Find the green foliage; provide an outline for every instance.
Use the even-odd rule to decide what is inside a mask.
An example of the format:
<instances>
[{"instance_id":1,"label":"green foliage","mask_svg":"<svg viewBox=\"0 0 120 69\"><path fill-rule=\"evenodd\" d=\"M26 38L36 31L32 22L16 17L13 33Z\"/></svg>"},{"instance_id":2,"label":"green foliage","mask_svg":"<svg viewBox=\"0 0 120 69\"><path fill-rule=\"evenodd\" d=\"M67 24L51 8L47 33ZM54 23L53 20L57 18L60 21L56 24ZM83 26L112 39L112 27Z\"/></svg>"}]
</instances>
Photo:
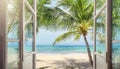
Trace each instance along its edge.
<instances>
[{"instance_id":1,"label":"green foliage","mask_svg":"<svg viewBox=\"0 0 120 69\"><path fill-rule=\"evenodd\" d=\"M94 20L92 20L93 6L92 1L86 0L88 1L84 0L85 1L81 0L61 0L60 3L60 5L58 6L64 7L66 8L64 9L60 9L62 10L61 13L65 14L60 17L62 17L60 21L59 19L59 23L64 25L68 30L69 28L69 32L63 34L58 37L53 44L54 44L61 41L61 40L65 40L71 37L71 36L75 36L74 40L79 40L81 35L87 35L89 28L92 27L93 23L92 21ZM69 10L66 11L64 10L67 9ZM61 26L60 24L59 26ZM74 34L73 32L74 30Z\"/></svg>"},{"instance_id":2,"label":"green foliage","mask_svg":"<svg viewBox=\"0 0 120 69\"><path fill-rule=\"evenodd\" d=\"M38 68L41 69L46 69L44 68Z\"/></svg>"},{"instance_id":3,"label":"green foliage","mask_svg":"<svg viewBox=\"0 0 120 69\"><path fill-rule=\"evenodd\" d=\"M18 6L19 8L18 0L14 0L13 2L13 0L9 0L8 2L9 6L10 4L12 8L8 7L8 23L6 24L8 24L7 28L8 26L7 33L13 32L18 28L14 27L19 25L18 24L19 20L18 22L19 17L18 19L19 15L18 17L19 13L19 9Z\"/></svg>"},{"instance_id":4,"label":"green foliage","mask_svg":"<svg viewBox=\"0 0 120 69\"><path fill-rule=\"evenodd\" d=\"M61 42L60 41L69 39L70 37L74 37L74 40L79 40L81 35L87 35L88 32L87 32L90 27L91 27L90 23L82 23L78 25L77 25L74 30L70 31L72 30L70 30L67 32L57 37L53 44L53 45L57 43L57 42ZM89 22L89 21L88 20L88 22Z\"/></svg>"},{"instance_id":5,"label":"green foliage","mask_svg":"<svg viewBox=\"0 0 120 69\"><path fill-rule=\"evenodd\" d=\"M62 41L60 40L65 40L77 34L76 31L69 31L71 32L67 32L63 34L56 38L56 39L53 44L53 45L56 44L56 43Z\"/></svg>"},{"instance_id":6,"label":"green foliage","mask_svg":"<svg viewBox=\"0 0 120 69\"><path fill-rule=\"evenodd\" d=\"M119 8L120 2L119 0L114 0L113 3L112 8L113 6L112 13L112 20L113 18L112 25L112 31L113 29L112 33L113 31L112 35L113 39L116 39L117 38L118 40L119 36L119 34L118 36L120 29L120 22L119 24L120 20L120 17L119 12L120 12Z\"/></svg>"},{"instance_id":7,"label":"green foliage","mask_svg":"<svg viewBox=\"0 0 120 69\"><path fill-rule=\"evenodd\" d=\"M102 52L101 50L97 50L97 51L100 55Z\"/></svg>"},{"instance_id":8,"label":"green foliage","mask_svg":"<svg viewBox=\"0 0 120 69\"><path fill-rule=\"evenodd\" d=\"M38 6L37 10L38 8L37 16L38 14L37 20L38 18L38 28L41 27L43 28L56 30L63 29L73 29L75 23L76 24L80 24L82 21L83 20L88 20L92 17L93 7L92 1L88 0L89 1L84 0L86 1L78 0L61 0L53 7L45 6L47 5L51 5L51 2L48 0L40 0L42 1L38 1Z\"/></svg>"},{"instance_id":9,"label":"green foliage","mask_svg":"<svg viewBox=\"0 0 120 69\"><path fill-rule=\"evenodd\" d=\"M79 40L81 36L81 34L76 34L74 40Z\"/></svg>"},{"instance_id":10,"label":"green foliage","mask_svg":"<svg viewBox=\"0 0 120 69\"><path fill-rule=\"evenodd\" d=\"M37 31L40 27L43 28L50 29L54 29L58 27L59 28L57 24L55 24L58 17L57 14L58 16L57 10L59 10L54 7L51 7L51 0L38 0L37 3ZM56 6L57 6L57 5L56 4Z\"/></svg>"},{"instance_id":11,"label":"green foliage","mask_svg":"<svg viewBox=\"0 0 120 69\"><path fill-rule=\"evenodd\" d=\"M71 22L72 26L74 24L72 23L79 24L84 21L91 19L91 18L93 14L93 5L92 1L86 0L88 1L84 0L61 0L61 4L63 7L67 7L63 10L68 9L68 12L70 12L65 14L66 16L70 16L68 17L64 17L66 18L66 22L67 21L71 20L70 24Z\"/></svg>"},{"instance_id":12,"label":"green foliage","mask_svg":"<svg viewBox=\"0 0 120 69\"><path fill-rule=\"evenodd\" d=\"M104 35L101 33L97 33L97 36L100 43L104 43L105 41L105 35Z\"/></svg>"}]
</instances>

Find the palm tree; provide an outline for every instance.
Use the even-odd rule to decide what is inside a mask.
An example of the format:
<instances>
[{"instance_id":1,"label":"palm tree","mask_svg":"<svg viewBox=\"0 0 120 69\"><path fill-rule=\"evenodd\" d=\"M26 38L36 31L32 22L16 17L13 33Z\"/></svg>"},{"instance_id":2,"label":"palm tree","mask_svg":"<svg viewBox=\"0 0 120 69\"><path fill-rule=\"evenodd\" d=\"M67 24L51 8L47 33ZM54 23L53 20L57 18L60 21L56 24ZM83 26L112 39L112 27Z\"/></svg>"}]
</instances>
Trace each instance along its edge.
<instances>
[{"instance_id":1,"label":"palm tree","mask_svg":"<svg viewBox=\"0 0 120 69\"><path fill-rule=\"evenodd\" d=\"M91 24L89 22L87 23L82 23L77 26L74 30L70 30L67 32L57 37L53 44L53 45L56 44L56 43L62 41L60 40L65 40L69 38L74 36L74 40L79 40L81 36L83 36L86 44L88 54L89 60L92 66L93 64L93 62L90 49L87 39L87 37L86 37L88 33L89 28L90 30Z\"/></svg>"},{"instance_id":2,"label":"palm tree","mask_svg":"<svg viewBox=\"0 0 120 69\"><path fill-rule=\"evenodd\" d=\"M62 40L67 40L65 39L72 37L70 36L75 36L75 40L78 40L82 34L82 37L83 35L86 45L88 54L89 60L92 66L93 64L93 62L90 49L88 42L86 37L88 33L88 31L92 25L92 20L93 6L92 1L88 0L61 0L60 5L61 8L58 7L59 10L63 10L62 11L64 15L59 15L61 16L61 20L59 20L59 24L61 27L61 24L65 24L64 25L68 31L68 32L65 33L61 35L57 38L56 39L53 44L57 44L56 43L61 41ZM66 9L68 10L65 10Z\"/></svg>"},{"instance_id":3,"label":"palm tree","mask_svg":"<svg viewBox=\"0 0 120 69\"><path fill-rule=\"evenodd\" d=\"M57 4L53 6L52 2L54 1L52 0L37 0L37 30L38 32L39 28L43 28L51 30L53 30L57 29L57 31L59 27L60 28L59 24L56 22L58 21L60 16L58 15L61 15L60 11L62 11L58 9L58 5L60 4Z\"/></svg>"}]
</instances>

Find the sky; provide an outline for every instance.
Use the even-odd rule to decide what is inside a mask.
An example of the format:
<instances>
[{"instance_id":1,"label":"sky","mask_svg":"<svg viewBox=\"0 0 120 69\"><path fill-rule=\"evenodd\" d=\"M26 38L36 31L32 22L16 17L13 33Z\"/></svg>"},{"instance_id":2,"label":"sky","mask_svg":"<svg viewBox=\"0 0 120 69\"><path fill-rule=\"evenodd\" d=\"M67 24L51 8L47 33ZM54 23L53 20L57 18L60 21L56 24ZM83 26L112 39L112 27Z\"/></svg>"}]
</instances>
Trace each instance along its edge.
<instances>
[{"instance_id":1,"label":"sky","mask_svg":"<svg viewBox=\"0 0 120 69\"><path fill-rule=\"evenodd\" d=\"M37 45L52 45L55 39L61 34L65 33L67 31L59 31L61 30L57 31L50 31L43 29L39 29L39 32L37 34ZM75 42L72 36L71 38L64 41L62 41L56 44L57 45L85 45L83 37L81 36L80 40L76 41ZM91 38L91 36L87 36L88 41L90 45L93 45L93 41L89 38Z\"/></svg>"}]
</instances>

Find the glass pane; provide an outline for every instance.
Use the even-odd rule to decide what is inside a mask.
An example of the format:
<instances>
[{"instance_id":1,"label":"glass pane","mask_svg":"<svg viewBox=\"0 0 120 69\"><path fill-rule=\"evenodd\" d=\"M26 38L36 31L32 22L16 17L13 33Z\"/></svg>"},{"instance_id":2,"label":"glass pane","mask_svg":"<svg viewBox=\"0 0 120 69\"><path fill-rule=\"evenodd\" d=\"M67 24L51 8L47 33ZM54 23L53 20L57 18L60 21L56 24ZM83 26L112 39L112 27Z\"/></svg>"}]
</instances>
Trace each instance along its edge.
<instances>
[{"instance_id":1,"label":"glass pane","mask_svg":"<svg viewBox=\"0 0 120 69\"><path fill-rule=\"evenodd\" d=\"M96 66L97 68L95 69L107 69L106 65L107 66L106 64L105 55L102 56L96 55Z\"/></svg>"},{"instance_id":2,"label":"glass pane","mask_svg":"<svg viewBox=\"0 0 120 69\"><path fill-rule=\"evenodd\" d=\"M113 69L120 69L120 43L113 43L112 52L112 59Z\"/></svg>"},{"instance_id":3,"label":"glass pane","mask_svg":"<svg viewBox=\"0 0 120 69\"><path fill-rule=\"evenodd\" d=\"M32 50L32 48L33 44L32 46L33 36L33 25L32 18L32 14L26 7L25 12L25 25L26 23L25 28L25 52L31 52Z\"/></svg>"},{"instance_id":4,"label":"glass pane","mask_svg":"<svg viewBox=\"0 0 120 69\"><path fill-rule=\"evenodd\" d=\"M23 69L33 69L33 55L28 55L30 56L25 56L24 61Z\"/></svg>"},{"instance_id":5,"label":"glass pane","mask_svg":"<svg viewBox=\"0 0 120 69\"><path fill-rule=\"evenodd\" d=\"M31 11L26 7L25 8L25 22L26 24L34 22L32 20L33 17L31 16L33 15Z\"/></svg>"},{"instance_id":6,"label":"glass pane","mask_svg":"<svg viewBox=\"0 0 120 69\"><path fill-rule=\"evenodd\" d=\"M96 10L97 14L105 3L107 1L105 0L95 0L97 1L96 6L96 8L97 12Z\"/></svg>"},{"instance_id":7,"label":"glass pane","mask_svg":"<svg viewBox=\"0 0 120 69\"><path fill-rule=\"evenodd\" d=\"M31 6L32 8L33 6L33 0L27 0Z\"/></svg>"},{"instance_id":8,"label":"glass pane","mask_svg":"<svg viewBox=\"0 0 120 69\"><path fill-rule=\"evenodd\" d=\"M96 27L97 32L96 30L97 34L96 33L97 39L96 37L97 41L97 46L96 44L97 52L100 53L105 53L106 48L105 45L105 40L106 34L105 29L106 19L106 15L105 17L106 13L106 10L103 10L99 16L98 16L96 21L96 25L97 29Z\"/></svg>"},{"instance_id":9,"label":"glass pane","mask_svg":"<svg viewBox=\"0 0 120 69\"><path fill-rule=\"evenodd\" d=\"M113 28L112 26L113 32L112 30L113 34L112 32L113 37L112 35L113 40L120 40L120 35L119 37L120 31L120 0L113 0L113 5L112 8L113 6L112 10L113 8L112 16L113 20L112 24Z\"/></svg>"},{"instance_id":10,"label":"glass pane","mask_svg":"<svg viewBox=\"0 0 120 69\"><path fill-rule=\"evenodd\" d=\"M7 30L8 34L8 38L18 38L18 33L19 29L18 25L19 27L19 5L18 0L8 0L8 26Z\"/></svg>"},{"instance_id":11,"label":"glass pane","mask_svg":"<svg viewBox=\"0 0 120 69\"><path fill-rule=\"evenodd\" d=\"M120 10L120 6L119 8L120 4L120 0L113 0L112 4L113 2L112 7L112 20L113 18L112 22L113 20L112 25L112 39L115 40L120 40L120 35L119 37L120 31L120 12L119 14ZM113 69L120 69L120 43L113 43L112 48L112 61L113 67L112 65Z\"/></svg>"},{"instance_id":12,"label":"glass pane","mask_svg":"<svg viewBox=\"0 0 120 69\"><path fill-rule=\"evenodd\" d=\"M19 55L19 42L8 42L7 56L7 69L18 69Z\"/></svg>"},{"instance_id":13,"label":"glass pane","mask_svg":"<svg viewBox=\"0 0 120 69\"><path fill-rule=\"evenodd\" d=\"M32 31L33 33L32 28L33 27L32 23L28 23L30 24L26 25L25 30L26 28L25 33L25 52L31 52L32 50L33 42L32 44L33 40L32 38L33 36Z\"/></svg>"}]
</instances>

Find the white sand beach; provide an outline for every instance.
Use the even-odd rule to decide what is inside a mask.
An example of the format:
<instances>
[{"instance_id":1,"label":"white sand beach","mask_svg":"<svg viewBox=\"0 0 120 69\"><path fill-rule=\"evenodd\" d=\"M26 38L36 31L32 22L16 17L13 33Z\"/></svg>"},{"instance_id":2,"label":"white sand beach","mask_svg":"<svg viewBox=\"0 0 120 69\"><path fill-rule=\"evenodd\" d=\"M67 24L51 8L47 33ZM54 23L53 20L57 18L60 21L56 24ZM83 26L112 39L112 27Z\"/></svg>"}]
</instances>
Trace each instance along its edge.
<instances>
[{"instance_id":1,"label":"white sand beach","mask_svg":"<svg viewBox=\"0 0 120 69\"><path fill-rule=\"evenodd\" d=\"M37 64L36 65L37 69L41 68L50 69L69 69L73 68L74 69L78 69L83 68L81 69L86 69L90 67L91 67L91 66L88 60L89 60L87 54L88 53L70 53L68 54L37 54Z\"/></svg>"}]
</instances>

